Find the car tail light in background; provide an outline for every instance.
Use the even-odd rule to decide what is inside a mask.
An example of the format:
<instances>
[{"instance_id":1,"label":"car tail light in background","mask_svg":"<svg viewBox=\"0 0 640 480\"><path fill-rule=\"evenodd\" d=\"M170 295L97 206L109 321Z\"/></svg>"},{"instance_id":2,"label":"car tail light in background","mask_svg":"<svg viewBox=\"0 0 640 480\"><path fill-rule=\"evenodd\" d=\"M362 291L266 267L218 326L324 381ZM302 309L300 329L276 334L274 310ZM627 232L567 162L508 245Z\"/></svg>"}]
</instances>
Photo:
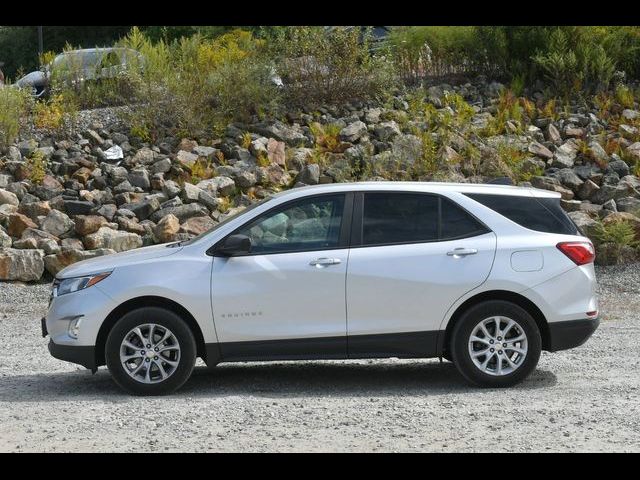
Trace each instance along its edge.
<instances>
[{"instance_id":1,"label":"car tail light in background","mask_svg":"<svg viewBox=\"0 0 640 480\"><path fill-rule=\"evenodd\" d=\"M595 258L595 251L593 245L589 242L561 242L557 244L557 248L579 266L593 262Z\"/></svg>"}]
</instances>

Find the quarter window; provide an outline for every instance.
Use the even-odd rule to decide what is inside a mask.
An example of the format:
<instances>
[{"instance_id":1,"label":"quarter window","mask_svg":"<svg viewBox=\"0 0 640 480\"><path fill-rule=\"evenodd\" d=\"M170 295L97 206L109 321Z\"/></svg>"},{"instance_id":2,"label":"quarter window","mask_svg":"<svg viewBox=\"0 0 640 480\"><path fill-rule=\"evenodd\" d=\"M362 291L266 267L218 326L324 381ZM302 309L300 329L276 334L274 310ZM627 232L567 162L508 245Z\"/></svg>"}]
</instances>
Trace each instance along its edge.
<instances>
[{"instance_id":1,"label":"quarter window","mask_svg":"<svg viewBox=\"0 0 640 480\"><path fill-rule=\"evenodd\" d=\"M345 195L330 195L305 199L267 213L247 225L242 227L234 233L248 236L252 241L252 254L279 253L336 248L339 246Z\"/></svg>"}]
</instances>

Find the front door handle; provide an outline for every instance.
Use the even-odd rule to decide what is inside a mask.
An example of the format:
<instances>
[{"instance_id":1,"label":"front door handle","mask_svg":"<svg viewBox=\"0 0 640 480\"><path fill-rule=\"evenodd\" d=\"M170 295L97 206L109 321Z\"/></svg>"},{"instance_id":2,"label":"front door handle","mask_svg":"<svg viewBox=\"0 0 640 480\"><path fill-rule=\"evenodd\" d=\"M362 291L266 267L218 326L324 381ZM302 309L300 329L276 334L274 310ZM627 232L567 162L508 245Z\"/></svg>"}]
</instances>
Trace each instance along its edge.
<instances>
[{"instance_id":1,"label":"front door handle","mask_svg":"<svg viewBox=\"0 0 640 480\"><path fill-rule=\"evenodd\" d=\"M455 248L454 250L447 252L448 257L449 256L453 256L455 258L464 257L468 255L472 255L477 254L478 250L477 249L467 248Z\"/></svg>"},{"instance_id":2,"label":"front door handle","mask_svg":"<svg viewBox=\"0 0 640 480\"><path fill-rule=\"evenodd\" d=\"M335 258L326 258L322 257L311 261L308 265L314 266L318 268L323 268L327 266L340 264L342 260Z\"/></svg>"}]
</instances>

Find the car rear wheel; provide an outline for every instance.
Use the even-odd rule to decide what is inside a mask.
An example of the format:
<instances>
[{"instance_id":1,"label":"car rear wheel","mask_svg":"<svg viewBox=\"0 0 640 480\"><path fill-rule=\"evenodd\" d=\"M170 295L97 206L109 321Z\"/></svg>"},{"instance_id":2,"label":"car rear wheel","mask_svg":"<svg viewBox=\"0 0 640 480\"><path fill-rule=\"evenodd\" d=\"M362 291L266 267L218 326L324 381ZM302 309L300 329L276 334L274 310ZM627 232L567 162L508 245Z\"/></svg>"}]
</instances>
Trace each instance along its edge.
<instances>
[{"instance_id":1,"label":"car rear wheel","mask_svg":"<svg viewBox=\"0 0 640 480\"><path fill-rule=\"evenodd\" d=\"M536 322L527 311L515 304L505 301L487 301L474 306L464 313L454 327L450 344L451 358L462 375L473 384L484 387L506 387L516 384L528 376L536 368L541 352L541 337Z\"/></svg>"},{"instance_id":2,"label":"car rear wheel","mask_svg":"<svg viewBox=\"0 0 640 480\"><path fill-rule=\"evenodd\" d=\"M194 336L187 324L176 313L157 307L148 307L135 310L124 315L114 326L108 336L105 347L106 362L115 382L125 390L136 395L159 395L171 393L181 387L191 375L195 364L196 354L196 344Z\"/></svg>"}]
</instances>

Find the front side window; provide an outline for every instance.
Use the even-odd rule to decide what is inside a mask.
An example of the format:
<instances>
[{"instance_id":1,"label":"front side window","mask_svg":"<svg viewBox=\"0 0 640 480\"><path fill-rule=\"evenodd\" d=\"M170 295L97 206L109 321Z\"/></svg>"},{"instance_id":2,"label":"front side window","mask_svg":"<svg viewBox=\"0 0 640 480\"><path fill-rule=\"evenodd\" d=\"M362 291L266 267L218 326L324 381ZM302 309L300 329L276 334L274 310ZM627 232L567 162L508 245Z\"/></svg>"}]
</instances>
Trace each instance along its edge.
<instances>
[{"instance_id":1,"label":"front side window","mask_svg":"<svg viewBox=\"0 0 640 480\"><path fill-rule=\"evenodd\" d=\"M337 248L339 245L345 196L341 194L317 197L301 200L270 212L260 217L239 229L234 233L248 236L252 243L251 254L279 253Z\"/></svg>"}]
</instances>

